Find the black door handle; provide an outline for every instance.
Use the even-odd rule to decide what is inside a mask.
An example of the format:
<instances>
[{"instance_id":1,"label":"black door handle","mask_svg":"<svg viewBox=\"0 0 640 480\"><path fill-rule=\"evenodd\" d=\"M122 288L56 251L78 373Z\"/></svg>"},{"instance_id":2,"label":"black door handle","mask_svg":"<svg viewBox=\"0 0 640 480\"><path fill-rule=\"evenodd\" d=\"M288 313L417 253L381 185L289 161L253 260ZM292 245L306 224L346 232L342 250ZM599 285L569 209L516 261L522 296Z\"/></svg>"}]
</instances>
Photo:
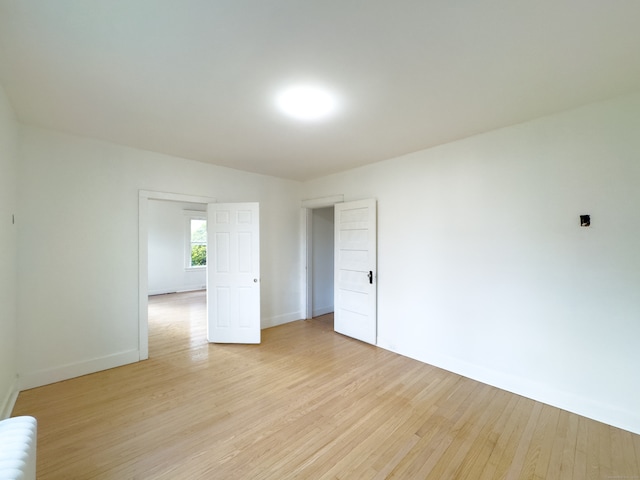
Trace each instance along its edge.
<instances>
[{"instance_id":1,"label":"black door handle","mask_svg":"<svg viewBox=\"0 0 640 480\"><path fill-rule=\"evenodd\" d=\"M370 285L371 284L373 283L373 272L371 271L369 271L368 276Z\"/></svg>"}]
</instances>

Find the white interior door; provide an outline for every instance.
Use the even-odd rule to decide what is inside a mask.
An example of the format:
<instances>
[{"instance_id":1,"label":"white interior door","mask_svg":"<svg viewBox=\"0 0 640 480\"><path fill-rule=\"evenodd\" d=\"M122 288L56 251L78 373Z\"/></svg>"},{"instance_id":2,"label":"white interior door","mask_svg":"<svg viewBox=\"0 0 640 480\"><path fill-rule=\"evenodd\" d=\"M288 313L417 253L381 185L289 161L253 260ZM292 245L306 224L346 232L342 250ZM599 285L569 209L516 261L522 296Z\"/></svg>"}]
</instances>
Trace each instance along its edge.
<instances>
[{"instance_id":1,"label":"white interior door","mask_svg":"<svg viewBox=\"0 0 640 480\"><path fill-rule=\"evenodd\" d=\"M377 224L376 201L373 199L335 204L335 213L334 326L336 332L373 344L376 344L377 326Z\"/></svg>"},{"instance_id":2,"label":"white interior door","mask_svg":"<svg viewBox=\"0 0 640 480\"><path fill-rule=\"evenodd\" d=\"M208 341L218 343L260 343L260 276L259 203L237 203L229 204L209 203L208 209L207 301L208 319Z\"/></svg>"}]
</instances>

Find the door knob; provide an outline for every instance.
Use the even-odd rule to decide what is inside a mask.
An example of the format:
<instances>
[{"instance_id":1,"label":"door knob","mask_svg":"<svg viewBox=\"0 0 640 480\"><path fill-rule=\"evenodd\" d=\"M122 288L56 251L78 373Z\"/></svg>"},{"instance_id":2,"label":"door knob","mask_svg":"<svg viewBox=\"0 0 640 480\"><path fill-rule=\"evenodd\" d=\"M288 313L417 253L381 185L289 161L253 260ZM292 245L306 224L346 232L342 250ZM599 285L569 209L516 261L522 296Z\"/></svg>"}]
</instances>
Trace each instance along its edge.
<instances>
[{"instance_id":1,"label":"door knob","mask_svg":"<svg viewBox=\"0 0 640 480\"><path fill-rule=\"evenodd\" d=\"M371 271L369 271L368 275L369 283L372 284L373 282L373 272Z\"/></svg>"}]
</instances>

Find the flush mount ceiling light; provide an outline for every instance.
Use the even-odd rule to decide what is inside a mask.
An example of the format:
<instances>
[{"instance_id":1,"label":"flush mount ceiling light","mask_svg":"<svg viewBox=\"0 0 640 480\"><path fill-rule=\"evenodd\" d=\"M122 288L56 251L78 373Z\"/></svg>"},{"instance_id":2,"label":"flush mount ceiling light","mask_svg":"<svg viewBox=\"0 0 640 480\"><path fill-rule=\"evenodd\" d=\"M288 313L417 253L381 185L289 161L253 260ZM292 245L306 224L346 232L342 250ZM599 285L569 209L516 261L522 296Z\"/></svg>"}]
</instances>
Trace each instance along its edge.
<instances>
[{"instance_id":1,"label":"flush mount ceiling light","mask_svg":"<svg viewBox=\"0 0 640 480\"><path fill-rule=\"evenodd\" d=\"M282 112L294 118L304 121L316 121L324 119L335 113L338 107L338 102L336 97L325 88L314 86L294 86L283 91L276 97L276 104Z\"/></svg>"}]
</instances>

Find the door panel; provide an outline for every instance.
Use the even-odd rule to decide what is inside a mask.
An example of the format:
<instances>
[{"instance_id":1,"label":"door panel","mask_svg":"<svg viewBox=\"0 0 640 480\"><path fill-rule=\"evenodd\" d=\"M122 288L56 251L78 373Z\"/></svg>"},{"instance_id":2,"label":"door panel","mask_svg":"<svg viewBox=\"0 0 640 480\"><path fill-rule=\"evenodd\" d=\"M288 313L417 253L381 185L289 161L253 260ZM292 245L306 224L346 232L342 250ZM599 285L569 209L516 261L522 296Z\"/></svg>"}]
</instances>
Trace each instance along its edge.
<instances>
[{"instance_id":1,"label":"door panel","mask_svg":"<svg viewBox=\"0 0 640 480\"><path fill-rule=\"evenodd\" d=\"M377 220L376 203L374 199L335 204L335 238L334 327L335 331L372 344L376 344L377 326Z\"/></svg>"},{"instance_id":2,"label":"door panel","mask_svg":"<svg viewBox=\"0 0 640 480\"><path fill-rule=\"evenodd\" d=\"M208 263L207 267L208 325L208 341L218 343L260 343L260 296L259 203L239 203L235 204L208 204Z\"/></svg>"}]
</instances>

